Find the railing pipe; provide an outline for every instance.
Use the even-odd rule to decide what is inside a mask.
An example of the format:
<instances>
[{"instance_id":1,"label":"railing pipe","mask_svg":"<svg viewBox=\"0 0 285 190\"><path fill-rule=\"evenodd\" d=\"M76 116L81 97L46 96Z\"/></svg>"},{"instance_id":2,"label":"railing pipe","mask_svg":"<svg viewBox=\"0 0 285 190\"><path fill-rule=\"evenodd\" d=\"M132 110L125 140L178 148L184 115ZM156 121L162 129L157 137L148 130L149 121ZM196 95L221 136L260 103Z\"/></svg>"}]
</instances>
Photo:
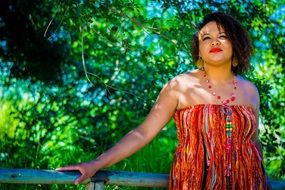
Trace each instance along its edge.
<instances>
[{"instance_id":1,"label":"railing pipe","mask_svg":"<svg viewBox=\"0 0 285 190\"><path fill-rule=\"evenodd\" d=\"M115 171L103 171L98 172L90 179L84 182L86 186L85 190L103 190L105 184L125 186L151 187L162 187L167 188L168 180L168 175L166 174L145 173L139 172ZM61 171L47 170L25 169L18 169L0 168L0 183L26 184L71 184L75 182L73 181L81 175L78 171ZM273 190L281 190L285 189L285 181L279 181L269 180L270 183Z\"/></svg>"},{"instance_id":2,"label":"railing pipe","mask_svg":"<svg viewBox=\"0 0 285 190\"><path fill-rule=\"evenodd\" d=\"M73 181L81 175L78 171L61 171L47 170L25 169L16 169L0 168L0 183L28 184L71 184L75 182ZM129 186L148 187L167 187L168 175L166 174L161 174L147 173L137 172L115 171L103 171L96 172L98 173L89 180L85 181L86 184L90 182L95 184L101 183L115 185ZM97 184L96 190L100 189Z\"/></svg>"}]
</instances>

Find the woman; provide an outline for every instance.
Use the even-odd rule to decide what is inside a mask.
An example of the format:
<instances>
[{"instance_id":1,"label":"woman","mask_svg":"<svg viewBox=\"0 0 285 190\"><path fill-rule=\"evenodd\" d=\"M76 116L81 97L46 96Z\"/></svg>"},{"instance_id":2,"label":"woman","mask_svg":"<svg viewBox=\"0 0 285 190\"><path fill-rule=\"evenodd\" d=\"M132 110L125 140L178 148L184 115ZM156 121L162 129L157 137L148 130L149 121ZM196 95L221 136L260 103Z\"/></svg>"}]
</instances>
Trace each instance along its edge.
<instances>
[{"instance_id":1,"label":"woman","mask_svg":"<svg viewBox=\"0 0 285 190\"><path fill-rule=\"evenodd\" d=\"M155 104L143 123L129 133L113 147L101 155L95 160L85 163L60 168L60 170L78 170L83 174L74 182L77 184L94 175L99 169L112 165L136 152L152 140L173 116L176 122L179 143L175 154L169 180L169 189L181 190L198 189L267 189L267 182L262 160L261 147L258 140L258 129L259 95L255 85L238 75L249 69L249 60L252 50L251 43L247 34L238 21L229 15L222 13L213 13L206 16L193 37L192 48L192 56L199 69L177 76L167 83L161 91Z\"/></svg>"}]
</instances>

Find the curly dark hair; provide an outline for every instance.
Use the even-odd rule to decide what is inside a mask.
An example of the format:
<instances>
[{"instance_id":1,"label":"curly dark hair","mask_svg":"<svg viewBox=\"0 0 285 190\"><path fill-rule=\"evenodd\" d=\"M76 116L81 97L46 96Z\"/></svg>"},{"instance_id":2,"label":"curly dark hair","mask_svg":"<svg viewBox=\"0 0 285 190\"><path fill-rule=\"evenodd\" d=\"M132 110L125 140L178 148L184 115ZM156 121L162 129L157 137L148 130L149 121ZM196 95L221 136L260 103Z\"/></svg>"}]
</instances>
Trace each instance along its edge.
<instances>
[{"instance_id":1,"label":"curly dark hair","mask_svg":"<svg viewBox=\"0 0 285 190\"><path fill-rule=\"evenodd\" d=\"M222 27L223 28L231 43L233 48L233 56L237 59L238 63L239 64L235 67L232 66L232 71L235 75L244 73L244 72L248 70L250 66L250 57L252 53L252 48L251 41L249 37L247 32L237 20L230 15L224 13L218 12L214 12L216 13L212 13L205 16L201 24L198 25L197 32L194 34L192 42L192 50L191 52L194 63L196 63L199 58L199 43L198 34L201 29L208 23L212 21L215 21L218 25L218 27Z\"/></svg>"}]
</instances>

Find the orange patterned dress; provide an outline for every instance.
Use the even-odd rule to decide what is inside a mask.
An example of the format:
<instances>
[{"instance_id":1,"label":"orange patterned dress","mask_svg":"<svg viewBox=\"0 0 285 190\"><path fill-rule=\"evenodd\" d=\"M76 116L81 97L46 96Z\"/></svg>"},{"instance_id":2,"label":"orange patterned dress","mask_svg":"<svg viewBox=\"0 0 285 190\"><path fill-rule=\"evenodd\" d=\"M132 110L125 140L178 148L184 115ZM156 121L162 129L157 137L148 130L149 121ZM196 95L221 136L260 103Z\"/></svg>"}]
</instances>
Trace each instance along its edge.
<instances>
[{"instance_id":1,"label":"orange patterned dress","mask_svg":"<svg viewBox=\"0 0 285 190\"><path fill-rule=\"evenodd\" d=\"M227 139L225 126L227 125L226 116L221 110L222 105L206 104L200 104L181 109L176 111L174 117L176 123L178 140L179 144L175 153L169 180L169 189L174 190L206 190L210 189L221 190L231 189L240 190L261 190L268 189L267 182L262 160L261 154L256 145L252 143L251 139L254 133L257 129L257 124L253 109L249 106L235 105L231 105L232 115L232 136L230 153L226 151L226 143Z\"/></svg>"}]
</instances>

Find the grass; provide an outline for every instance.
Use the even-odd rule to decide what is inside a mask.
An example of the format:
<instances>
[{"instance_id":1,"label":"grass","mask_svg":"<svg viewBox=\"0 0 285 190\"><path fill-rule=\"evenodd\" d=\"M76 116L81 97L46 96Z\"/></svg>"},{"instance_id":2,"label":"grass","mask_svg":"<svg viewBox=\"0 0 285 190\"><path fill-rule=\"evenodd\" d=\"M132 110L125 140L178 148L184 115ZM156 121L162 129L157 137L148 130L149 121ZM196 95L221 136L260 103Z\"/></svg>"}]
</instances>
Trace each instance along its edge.
<instances>
[{"instance_id":1,"label":"grass","mask_svg":"<svg viewBox=\"0 0 285 190\"><path fill-rule=\"evenodd\" d=\"M152 142L132 156L107 169L114 170L121 170L138 172L161 173L169 173L171 166L172 162L173 154L175 150L177 138L176 139L175 127L172 122L152 141ZM164 188L154 188L130 187L126 187L112 186L110 185L105 189L110 190L135 190L160 189Z\"/></svg>"},{"instance_id":2,"label":"grass","mask_svg":"<svg viewBox=\"0 0 285 190\"><path fill-rule=\"evenodd\" d=\"M170 122L152 142L129 158L125 159L111 167L106 169L111 170L121 170L138 172L161 173L169 173L171 166L172 160L172 156L175 149L175 145L177 140L176 135L176 130L173 122ZM51 168L61 165L66 164L68 160L75 163L79 160L90 160L90 159L94 153L83 153L75 148L75 150L71 151L64 151L67 152L63 155L61 154L60 164L59 159L55 158L58 154L55 152L50 156L42 157L44 158L39 157L39 163L41 163L41 159L46 161L47 159L49 163L48 163ZM69 190L84 190L84 185L74 186L76 185L45 185L41 184L37 185L17 184L0 184L0 189L3 190ZM134 190L161 189L163 188L147 188L129 187L109 185L104 189L111 190ZM2 167L13 167L7 162L2 162ZM57 152L57 149L53 150Z\"/></svg>"}]
</instances>

